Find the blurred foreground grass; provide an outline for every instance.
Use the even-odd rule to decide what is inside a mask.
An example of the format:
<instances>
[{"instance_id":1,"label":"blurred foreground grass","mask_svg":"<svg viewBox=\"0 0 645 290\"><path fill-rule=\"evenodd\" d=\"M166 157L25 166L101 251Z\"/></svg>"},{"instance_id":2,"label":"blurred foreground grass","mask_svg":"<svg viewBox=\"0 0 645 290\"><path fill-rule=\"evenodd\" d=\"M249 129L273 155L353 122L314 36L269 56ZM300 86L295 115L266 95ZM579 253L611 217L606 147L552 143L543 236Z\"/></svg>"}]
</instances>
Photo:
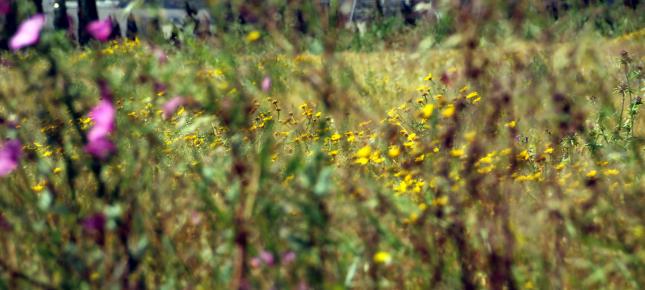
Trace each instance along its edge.
<instances>
[{"instance_id":1,"label":"blurred foreground grass","mask_svg":"<svg viewBox=\"0 0 645 290\"><path fill-rule=\"evenodd\" d=\"M270 45L262 46L255 37L239 40L248 48L241 52L217 41L184 40L181 47L160 46L139 40L125 40L78 49L60 43L57 35L45 36L37 48L16 54L3 54L0 75L1 136L23 141L23 158L19 168L0 182L0 289L36 288L63 289L310 289L458 289L640 289L645 283L644 173L645 123L641 111L643 92L643 29L621 37L609 38L586 32L569 41L554 42L520 39L483 40L466 31L430 47L354 52L289 53ZM108 159L97 160L83 150L86 133L94 124L87 114L102 94L101 83L111 94L117 110L117 125L112 137L118 151ZM182 106L164 112L164 105L179 95Z\"/></svg>"}]
</instances>

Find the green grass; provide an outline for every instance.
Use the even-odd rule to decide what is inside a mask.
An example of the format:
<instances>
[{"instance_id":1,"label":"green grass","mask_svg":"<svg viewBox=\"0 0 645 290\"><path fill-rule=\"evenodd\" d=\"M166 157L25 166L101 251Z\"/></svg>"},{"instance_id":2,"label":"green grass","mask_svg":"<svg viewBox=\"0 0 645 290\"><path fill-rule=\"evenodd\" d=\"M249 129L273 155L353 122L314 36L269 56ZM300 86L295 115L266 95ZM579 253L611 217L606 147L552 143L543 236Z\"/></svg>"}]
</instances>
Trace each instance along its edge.
<instances>
[{"instance_id":1,"label":"green grass","mask_svg":"<svg viewBox=\"0 0 645 290\"><path fill-rule=\"evenodd\" d=\"M645 283L644 183L645 125L642 110L644 49L641 16L633 15L610 31L592 24L576 25L590 9L555 21L530 15L516 31L497 12L488 18L473 18L466 24L444 19L435 27L401 28L395 21L372 27L363 37L342 30L333 38L292 35L290 31L263 31L259 41L244 40L252 26L203 40L182 33L180 47L140 40L74 47L60 33L46 32L37 46L19 53L0 53L0 111L2 140L19 139L24 144L20 166L0 182L0 289L126 289L297 289L304 286L313 289L641 289ZM93 125L87 115L100 98L99 80L107 82L117 111L117 130L110 136L118 151L103 161L84 152L85 135ZM186 103L168 119L162 118L162 106L174 96L185 96ZM263 78L271 77L271 90L261 90ZM169 58L161 63L154 53L161 49Z\"/></svg>"}]
</instances>

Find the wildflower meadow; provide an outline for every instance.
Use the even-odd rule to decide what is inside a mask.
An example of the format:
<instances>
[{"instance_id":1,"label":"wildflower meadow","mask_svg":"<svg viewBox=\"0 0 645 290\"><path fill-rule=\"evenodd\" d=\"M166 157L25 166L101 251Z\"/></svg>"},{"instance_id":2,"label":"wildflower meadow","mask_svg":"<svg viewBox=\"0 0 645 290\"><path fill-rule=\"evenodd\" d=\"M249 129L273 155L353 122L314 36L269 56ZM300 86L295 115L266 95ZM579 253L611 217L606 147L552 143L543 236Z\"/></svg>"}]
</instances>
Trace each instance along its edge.
<instances>
[{"instance_id":1,"label":"wildflower meadow","mask_svg":"<svg viewBox=\"0 0 645 290\"><path fill-rule=\"evenodd\" d=\"M103 1L62 1L0 0L0 289L610 289L645 289L645 120L642 103L645 96L645 4L640 1L474 1L354 1L123 1L106 16ZM169 19L171 8L181 12L182 19Z\"/></svg>"}]
</instances>

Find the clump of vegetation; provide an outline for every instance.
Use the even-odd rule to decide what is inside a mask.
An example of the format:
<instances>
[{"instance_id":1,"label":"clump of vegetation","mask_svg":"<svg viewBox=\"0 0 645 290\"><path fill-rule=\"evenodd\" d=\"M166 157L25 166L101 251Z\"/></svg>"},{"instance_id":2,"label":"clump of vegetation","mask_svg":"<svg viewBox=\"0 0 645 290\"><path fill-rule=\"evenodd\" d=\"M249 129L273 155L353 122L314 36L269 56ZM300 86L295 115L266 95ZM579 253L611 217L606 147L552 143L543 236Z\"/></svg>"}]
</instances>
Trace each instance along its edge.
<instances>
[{"instance_id":1,"label":"clump of vegetation","mask_svg":"<svg viewBox=\"0 0 645 290\"><path fill-rule=\"evenodd\" d=\"M249 17L201 35L196 23L174 28L169 41L160 36L115 38L113 22L102 20L91 22L87 34L94 39L82 47L69 39L69 32L48 30L32 7L20 8L21 23L5 42L12 50L0 54L0 289L346 289L597 289L641 289L645 283L644 172L645 124L642 113L644 49L643 16L623 5L560 8L557 18L526 1L509 8L503 0L484 7L439 2L436 19L419 20L414 28L398 19L380 19L361 33L341 25L344 11L335 0L327 10L305 1L302 5L256 4L251 11L284 11L283 23L272 17ZM584 15L614 15L624 12L609 29ZM244 12L245 3L233 3L231 13ZM218 9L213 7L213 19L227 19Z\"/></svg>"}]
</instances>

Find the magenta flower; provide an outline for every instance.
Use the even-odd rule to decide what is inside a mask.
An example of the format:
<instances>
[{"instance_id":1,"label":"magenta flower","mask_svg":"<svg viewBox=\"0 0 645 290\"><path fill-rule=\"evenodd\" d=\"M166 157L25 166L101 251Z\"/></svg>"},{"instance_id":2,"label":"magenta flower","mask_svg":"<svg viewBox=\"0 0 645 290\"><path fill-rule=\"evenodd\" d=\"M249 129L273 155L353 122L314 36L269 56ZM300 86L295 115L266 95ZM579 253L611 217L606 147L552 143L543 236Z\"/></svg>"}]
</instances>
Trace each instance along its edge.
<instances>
[{"instance_id":1,"label":"magenta flower","mask_svg":"<svg viewBox=\"0 0 645 290\"><path fill-rule=\"evenodd\" d=\"M14 139L6 142L2 148L0 148L0 178L7 175L17 168L22 154L22 146L20 141Z\"/></svg>"},{"instance_id":2,"label":"magenta flower","mask_svg":"<svg viewBox=\"0 0 645 290\"><path fill-rule=\"evenodd\" d=\"M45 16L41 14L37 14L23 22L14 36L10 40L9 46L14 52L20 49L37 43L40 37L40 33L45 23Z\"/></svg>"},{"instance_id":3,"label":"magenta flower","mask_svg":"<svg viewBox=\"0 0 645 290\"><path fill-rule=\"evenodd\" d=\"M108 18L102 20L97 20L92 22L88 24L86 29L91 36L99 41L104 42L108 40L112 32L112 21Z\"/></svg>"},{"instance_id":4,"label":"magenta flower","mask_svg":"<svg viewBox=\"0 0 645 290\"><path fill-rule=\"evenodd\" d=\"M266 265L271 266L274 264L274 258L273 254L267 251L264 250L260 252L259 256L260 260L266 264Z\"/></svg>"},{"instance_id":5,"label":"magenta flower","mask_svg":"<svg viewBox=\"0 0 645 290\"><path fill-rule=\"evenodd\" d=\"M8 14L11 10L10 1L8 0L0 0L0 15L4 15Z\"/></svg>"},{"instance_id":6,"label":"magenta flower","mask_svg":"<svg viewBox=\"0 0 645 290\"><path fill-rule=\"evenodd\" d=\"M174 113L177 109L185 103L185 99L184 98L179 96L175 96L164 104L162 109L163 113L163 118L165 119L169 119Z\"/></svg>"},{"instance_id":7,"label":"magenta flower","mask_svg":"<svg viewBox=\"0 0 645 290\"><path fill-rule=\"evenodd\" d=\"M115 126L116 110L114 106L109 100L103 99L92 109L88 115L93 122L93 126L90 130L88 134L88 141L96 140L109 135L115 130Z\"/></svg>"},{"instance_id":8,"label":"magenta flower","mask_svg":"<svg viewBox=\"0 0 645 290\"><path fill-rule=\"evenodd\" d=\"M262 91L267 92L271 89L272 82L270 77L266 76L263 80L261 85Z\"/></svg>"},{"instance_id":9,"label":"magenta flower","mask_svg":"<svg viewBox=\"0 0 645 290\"><path fill-rule=\"evenodd\" d=\"M90 233L103 232L107 221L107 217L102 213L98 213L87 217L82 220L81 222L83 229Z\"/></svg>"},{"instance_id":10,"label":"magenta flower","mask_svg":"<svg viewBox=\"0 0 645 290\"><path fill-rule=\"evenodd\" d=\"M97 158L103 160L107 159L110 155L116 152L116 147L110 139L106 137L102 137L102 138L89 141L85 147L85 151Z\"/></svg>"},{"instance_id":11,"label":"magenta flower","mask_svg":"<svg viewBox=\"0 0 645 290\"><path fill-rule=\"evenodd\" d=\"M116 151L116 147L109 138L110 134L114 132L116 125L116 109L110 100L106 99L102 99L89 113L89 117L94 123L87 135L88 142L85 147L85 151L96 157L103 160Z\"/></svg>"},{"instance_id":12,"label":"magenta flower","mask_svg":"<svg viewBox=\"0 0 645 290\"><path fill-rule=\"evenodd\" d=\"M264 265L269 266L273 266L275 261L273 254L270 252L265 250L261 250L263 251L260 251L259 255L251 258L250 261L250 265L254 268L258 268Z\"/></svg>"},{"instance_id":13,"label":"magenta flower","mask_svg":"<svg viewBox=\"0 0 645 290\"><path fill-rule=\"evenodd\" d=\"M284 253L281 260L283 265L287 265L295 261L296 257L296 256L295 252L291 251L287 251L289 252Z\"/></svg>"}]
</instances>

